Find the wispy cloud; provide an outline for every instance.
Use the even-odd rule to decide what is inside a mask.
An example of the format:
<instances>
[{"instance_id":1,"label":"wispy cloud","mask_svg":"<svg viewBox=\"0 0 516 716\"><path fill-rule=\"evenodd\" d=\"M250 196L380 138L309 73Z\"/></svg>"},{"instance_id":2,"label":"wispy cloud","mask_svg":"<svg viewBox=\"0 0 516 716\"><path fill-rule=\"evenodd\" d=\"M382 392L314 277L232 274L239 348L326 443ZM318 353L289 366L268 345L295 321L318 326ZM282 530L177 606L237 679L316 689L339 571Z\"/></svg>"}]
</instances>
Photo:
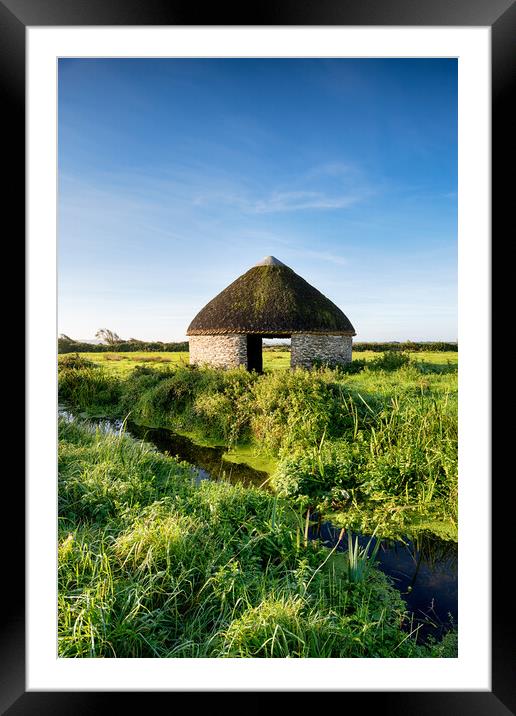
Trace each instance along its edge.
<instances>
[{"instance_id":1,"label":"wispy cloud","mask_svg":"<svg viewBox=\"0 0 516 716\"><path fill-rule=\"evenodd\" d=\"M251 186L243 179L234 178L233 186L228 185L226 176L219 182L210 176L209 185L199 186L192 193L192 203L197 206L208 206L212 204L235 206L244 214L266 214L312 210L320 211L346 209L365 200L375 193L369 182L353 168L342 162L333 162L306 169L291 179L290 185L272 186L270 191L264 191L263 187Z\"/></svg>"},{"instance_id":2,"label":"wispy cloud","mask_svg":"<svg viewBox=\"0 0 516 716\"><path fill-rule=\"evenodd\" d=\"M253 214L263 214L309 210L334 210L348 208L362 201L369 196L371 192L367 190L360 190L338 193L307 190L287 191L277 190L263 196L258 195L258 192L216 191L207 190L193 196L191 202L193 206L227 205L238 208L242 213Z\"/></svg>"},{"instance_id":3,"label":"wispy cloud","mask_svg":"<svg viewBox=\"0 0 516 716\"><path fill-rule=\"evenodd\" d=\"M346 208L362 200L363 196L356 194L330 195L323 192L311 191L288 191L284 192L276 192L264 199L259 200L250 203L249 208L256 213L265 213L293 211L312 209L326 210L331 209L341 209Z\"/></svg>"},{"instance_id":4,"label":"wispy cloud","mask_svg":"<svg viewBox=\"0 0 516 716\"><path fill-rule=\"evenodd\" d=\"M149 216L158 211L179 211L183 214L191 208L197 211L201 208L219 215L223 207L236 209L242 214L252 215L307 211L330 211L347 209L366 200L376 191L358 169L341 161L333 161L307 168L299 172L286 183L268 185L265 176L258 181L250 182L248 177L223 171L209 163L175 171L151 174L144 172L106 174L99 176L96 185L87 187L75 177L65 176L62 180L68 187L74 187L79 195L100 199L113 203L113 197L118 197L117 205L123 203L129 206L131 213L137 208L147 212Z\"/></svg>"}]
</instances>

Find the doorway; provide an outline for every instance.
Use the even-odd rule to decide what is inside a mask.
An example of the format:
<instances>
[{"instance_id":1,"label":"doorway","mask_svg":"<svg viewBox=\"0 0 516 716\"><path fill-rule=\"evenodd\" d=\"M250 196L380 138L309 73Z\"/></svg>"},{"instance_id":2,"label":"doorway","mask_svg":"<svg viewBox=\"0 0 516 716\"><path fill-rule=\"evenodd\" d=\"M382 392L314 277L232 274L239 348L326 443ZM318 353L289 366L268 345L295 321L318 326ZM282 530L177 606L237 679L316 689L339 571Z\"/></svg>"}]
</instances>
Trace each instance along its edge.
<instances>
[{"instance_id":1,"label":"doorway","mask_svg":"<svg viewBox=\"0 0 516 716\"><path fill-rule=\"evenodd\" d=\"M262 341L262 336L258 335L247 335L247 368L249 372L253 370L259 373L263 373Z\"/></svg>"}]
</instances>

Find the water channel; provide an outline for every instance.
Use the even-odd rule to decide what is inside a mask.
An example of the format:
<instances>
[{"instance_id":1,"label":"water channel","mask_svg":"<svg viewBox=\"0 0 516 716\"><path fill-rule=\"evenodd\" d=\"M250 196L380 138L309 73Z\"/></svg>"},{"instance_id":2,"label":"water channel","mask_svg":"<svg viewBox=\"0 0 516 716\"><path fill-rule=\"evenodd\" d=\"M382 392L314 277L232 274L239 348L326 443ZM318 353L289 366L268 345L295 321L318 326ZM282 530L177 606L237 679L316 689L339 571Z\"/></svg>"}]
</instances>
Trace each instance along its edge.
<instances>
[{"instance_id":1,"label":"water channel","mask_svg":"<svg viewBox=\"0 0 516 716\"><path fill-rule=\"evenodd\" d=\"M381 539L376 559L379 567L392 579L394 585L401 593L413 618L406 626L410 629L417 629L418 640L424 640L431 633L437 640L447 631L458 623L458 547L455 542L442 540L430 533L420 533L416 538L390 539ZM201 446L184 436L165 428L151 428L127 421L124 427L126 433L137 439L153 444L161 452L188 462L195 468L198 479L210 479L244 483L245 485L259 487L265 484L269 474L254 469L245 463L234 463L224 459L226 448ZM309 538L318 539L328 547L337 547L336 551L346 551L347 539L339 540L340 529L326 520L310 527ZM123 421L98 419L90 419L89 422L107 432L120 431ZM70 420L74 419L73 412L63 406L59 406L59 415ZM359 535L360 546L365 547L370 539L368 535Z\"/></svg>"}]
</instances>

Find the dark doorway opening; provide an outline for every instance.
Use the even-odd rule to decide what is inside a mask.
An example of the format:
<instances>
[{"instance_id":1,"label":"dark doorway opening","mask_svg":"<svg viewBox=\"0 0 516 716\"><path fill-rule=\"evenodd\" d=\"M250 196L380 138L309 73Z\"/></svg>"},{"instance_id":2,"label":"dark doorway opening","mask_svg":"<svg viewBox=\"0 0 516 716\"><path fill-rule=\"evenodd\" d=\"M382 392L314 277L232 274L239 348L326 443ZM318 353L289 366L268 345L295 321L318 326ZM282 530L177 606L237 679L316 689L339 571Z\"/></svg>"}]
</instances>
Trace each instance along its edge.
<instances>
[{"instance_id":1,"label":"dark doorway opening","mask_svg":"<svg viewBox=\"0 0 516 716\"><path fill-rule=\"evenodd\" d=\"M258 335L247 335L247 369L250 371L254 370L258 373L263 373L262 341L262 336Z\"/></svg>"}]
</instances>

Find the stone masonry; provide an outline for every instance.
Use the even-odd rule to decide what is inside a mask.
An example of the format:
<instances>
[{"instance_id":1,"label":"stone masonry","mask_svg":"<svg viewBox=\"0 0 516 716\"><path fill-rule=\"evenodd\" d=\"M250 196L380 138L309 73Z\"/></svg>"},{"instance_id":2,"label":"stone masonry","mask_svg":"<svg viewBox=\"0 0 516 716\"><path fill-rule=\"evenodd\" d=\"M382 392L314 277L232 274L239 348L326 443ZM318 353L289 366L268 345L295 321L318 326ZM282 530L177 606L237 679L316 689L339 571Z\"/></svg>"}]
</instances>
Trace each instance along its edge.
<instances>
[{"instance_id":1,"label":"stone masonry","mask_svg":"<svg viewBox=\"0 0 516 716\"><path fill-rule=\"evenodd\" d=\"M218 367L229 368L236 367L240 365L247 366L247 344L246 335L229 334L231 335L193 335L189 337L189 359L191 365L207 364Z\"/></svg>"},{"instance_id":2,"label":"stone masonry","mask_svg":"<svg viewBox=\"0 0 516 716\"><path fill-rule=\"evenodd\" d=\"M310 368L314 359L343 364L351 362L352 358L352 337L341 335L301 334L292 334L291 339L291 367L293 368L297 366L301 367Z\"/></svg>"}]
</instances>

